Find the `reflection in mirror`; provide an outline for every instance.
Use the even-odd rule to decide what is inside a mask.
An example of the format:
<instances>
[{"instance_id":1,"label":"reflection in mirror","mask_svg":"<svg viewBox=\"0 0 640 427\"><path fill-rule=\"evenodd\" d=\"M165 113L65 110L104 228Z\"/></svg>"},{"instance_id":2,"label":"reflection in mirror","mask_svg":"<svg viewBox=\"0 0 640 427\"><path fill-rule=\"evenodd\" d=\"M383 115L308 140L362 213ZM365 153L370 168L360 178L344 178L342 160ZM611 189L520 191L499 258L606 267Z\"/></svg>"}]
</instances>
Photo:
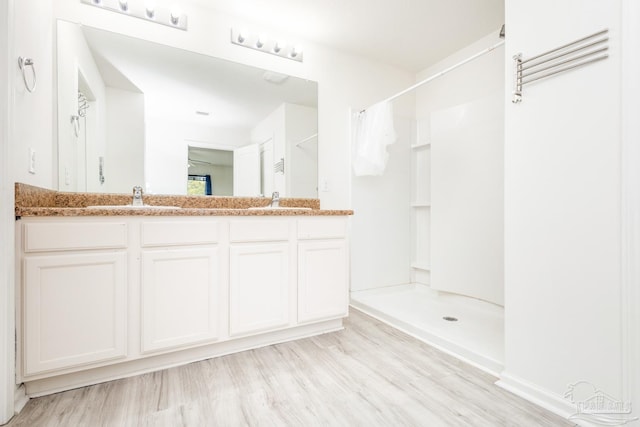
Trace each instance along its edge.
<instances>
[{"instance_id":1,"label":"reflection in mirror","mask_svg":"<svg viewBox=\"0 0 640 427\"><path fill-rule=\"evenodd\" d=\"M164 194L184 194L202 188L205 194L245 196L268 195L274 190L286 197L317 197L317 83L139 39L58 20L57 31L58 186L61 191L79 191L129 193L134 185L143 184L147 193Z\"/></svg>"},{"instance_id":2,"label":"reflection in mirror","mask_svg":"<svg viewBox=\"0 0 640 427\"><path fill-rule=\"evenodd\" d=\"M188 146L188 189L187 194L194 195L202 195L233 196L233 151L229 150L220 150Z\"/></svg>"}]
</instances>

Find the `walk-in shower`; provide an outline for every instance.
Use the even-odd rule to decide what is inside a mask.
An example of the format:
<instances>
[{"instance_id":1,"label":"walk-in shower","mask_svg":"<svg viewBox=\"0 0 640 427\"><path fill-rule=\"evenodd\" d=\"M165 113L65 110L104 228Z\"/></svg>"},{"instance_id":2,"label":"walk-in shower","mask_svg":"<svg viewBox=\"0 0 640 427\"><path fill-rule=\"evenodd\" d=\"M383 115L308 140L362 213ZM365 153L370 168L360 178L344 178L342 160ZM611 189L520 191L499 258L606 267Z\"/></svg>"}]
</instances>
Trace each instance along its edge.
<instances>
[{"instance_id":1,"label":"walk-in shower","mask_svg":"<svg viewBox=\"0 0 640 427\"><path fill-rule=\"evenodd\" d=\"M373 177L355 176L353 180L353 233L351 306L377 318L491 373L498 374L503 366L504 313L503 216L504 68L504 42L496 31L418 75L418 83L381 102L393 102L394 131L398 139L388 147L389 157L384 173ZM361 120L363 112L356 112L353 120Z\"/></svg>"}]
</instances>

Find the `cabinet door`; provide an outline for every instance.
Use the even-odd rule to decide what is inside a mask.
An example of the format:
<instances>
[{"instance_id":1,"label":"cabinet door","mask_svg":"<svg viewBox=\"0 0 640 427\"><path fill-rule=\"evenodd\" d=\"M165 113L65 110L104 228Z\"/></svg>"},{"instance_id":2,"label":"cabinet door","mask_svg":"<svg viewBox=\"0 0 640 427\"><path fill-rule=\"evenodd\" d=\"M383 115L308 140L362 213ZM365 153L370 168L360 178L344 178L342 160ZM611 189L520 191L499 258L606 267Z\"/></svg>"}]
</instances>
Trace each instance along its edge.
<instances>
[{"instance_id":1,"label":"cabinet door","mask_svg":"<svg viewBox=\"0 0 640 427\"><path fill-rule=\"evenodd\" d=\"M144 251L142 257L142 349L143 353L190 345L214 340L218 337L220 306L220 268L217 248L198 248L196 249L179 249L159 251Z\"/></svg>"},{"instance_id":2,"label":"cabinet door","mask_svg":"<svg viewBox=\"0 0 640 427\"><path fill-rule=\"evenodd\" d=\"M124 357L126 353L126 289L127 285L126 266L126 256L124 252L110 252L106 253L72 254L24 257L24 372L27 376L48 371L79 366Z\"/></svg>"},{"instance_id":3,"label":"cabinet door","mask_svg":"<svg viewBox=\"0 0 640 427\"><path fill-rule=\"evenodd\" d=\"M348 312L348 296L349 286L348 255L346 241L341 240L303 241L298 242L298 322L301 323L346 316Z\"/></svg>"},{"instance_id":4,"label":"cabinet door","mask_svg":"<svg viewBox=\"0 0 640 427\"><path fill-rule=\"evenodd\" d=\"M289 261L289 243L266 243L251 245L238 245L230 247L230 335L234 336L283 327L289 325L289 288L290 284Z\"/></svg>"}]
</instances>

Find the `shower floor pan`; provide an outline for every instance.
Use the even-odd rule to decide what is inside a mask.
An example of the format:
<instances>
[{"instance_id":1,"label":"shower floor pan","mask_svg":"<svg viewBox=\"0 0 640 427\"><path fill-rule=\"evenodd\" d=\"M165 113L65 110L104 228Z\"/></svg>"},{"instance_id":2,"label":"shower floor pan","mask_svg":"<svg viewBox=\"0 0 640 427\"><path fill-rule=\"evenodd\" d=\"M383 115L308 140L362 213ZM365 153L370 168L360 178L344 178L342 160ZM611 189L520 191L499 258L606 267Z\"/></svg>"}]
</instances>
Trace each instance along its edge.
<instances>
[{"instance_id":1,"label":"shower floor pan","mask_svg":"<svg viewBox=\"0 0 640 427\"><path fill-rule=\"evenodd\" d=\"M424 285L418 284L408 284L361 291L351 292L351 306L376 318L462 360L488 372L493 375L498 376L504 365L504 314L503 307L465 296L435 291Z\"/></svg>"}]
</instances>

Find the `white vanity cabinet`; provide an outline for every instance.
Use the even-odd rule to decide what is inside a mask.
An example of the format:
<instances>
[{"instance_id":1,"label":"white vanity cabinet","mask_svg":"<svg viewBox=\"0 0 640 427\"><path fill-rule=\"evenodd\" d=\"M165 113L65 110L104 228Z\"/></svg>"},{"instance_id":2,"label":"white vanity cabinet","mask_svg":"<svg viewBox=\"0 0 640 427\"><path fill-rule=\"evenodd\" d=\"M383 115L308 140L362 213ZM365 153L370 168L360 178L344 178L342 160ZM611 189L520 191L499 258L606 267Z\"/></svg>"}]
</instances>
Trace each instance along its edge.
<instances>
[{"instance_id":1,"label":"white vanity cabinet","mask_svg":"<svg viewBox=\"0 0 640 427\"><path fill-rule=\"evenodd\" d=\"M292 305L290 301L293 290L291 288L295 278L294 274L290 236L290 229L294 224L288 218L266 218L262 219L239 219L230 221L230 303L229 310L230 314L229 335L233 337L241 335L254 334L265 330L282 328L288 326L291 320Z\"/></svg>"},{"instance_id":2,"label":"white vanity cabinet","mask_svg":"<svg viewBox=\"0 0 640 427\"><path fill-rule=\"evenodd\" d=\"M324 218L302 219L298 220L298 314L297 319L299 323L309 322L344 316L348 315L349 275L349 256L346 237L347 233L347 227L346 218Z\"/></svg>"},{"instance_id":3,"label":"white vanity cabinet","mask_svg":"<svg viewBox=\"0 0 640 427\"><path fill-rule=\"evenodd\" d=\"M36 222L23 224L22 233L23 259L22 266L23 286L22 291L23 367L24 375L35 375L63 369L80 369L83 365L124 358L126 354L127 284L127 228L124 222L69 223L65 222Z\"/></svg>"},{"instance_id":4,"label":"white vanity cabinet","mask_svg":"<svg viewBox=\"0 0 640 427\"><path fill-rule=\"evenodd\" d=\"M226 270L221 261L223 254L219 246L219 221L196 221L195 220L170 220L146 221L141 224L141 350L143 354L185 347L199 343L215 341L220 335L220 319L223 306L221 292Z\"/></svg>"},{"instance_id":5,"label":"white vanity cabinet","mask_svg":"<svg viewBox=\"0 0 640 427\"><path fill-rule=\"evenodd\" d=\"M271 344L342 329L342 320L348 313L349 259L346 217L274 215L238 216L132 216L26 217L17 222L17 251L21 267L18 271L18 380L25 383L28 395L39 395L159 369Z\"/></svg>"}]
</instances>

